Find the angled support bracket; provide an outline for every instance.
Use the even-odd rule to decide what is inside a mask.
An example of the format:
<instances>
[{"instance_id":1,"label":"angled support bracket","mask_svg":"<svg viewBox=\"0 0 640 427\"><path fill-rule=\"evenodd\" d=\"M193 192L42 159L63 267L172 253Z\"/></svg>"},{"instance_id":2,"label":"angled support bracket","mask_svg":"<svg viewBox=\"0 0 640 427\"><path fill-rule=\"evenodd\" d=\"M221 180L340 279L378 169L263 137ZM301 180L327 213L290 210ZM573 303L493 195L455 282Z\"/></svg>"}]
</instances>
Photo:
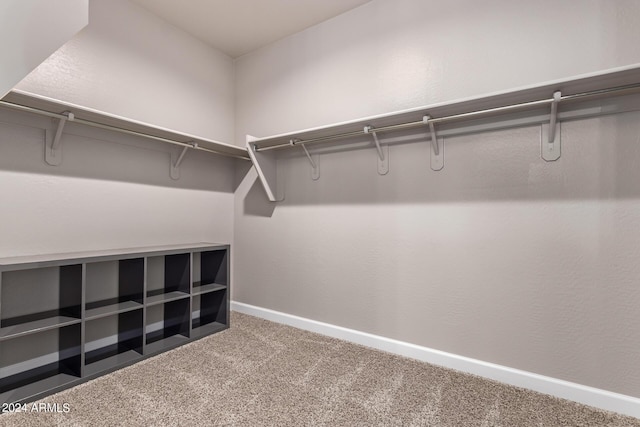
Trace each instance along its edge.
<instances>
[{"instance_id":1,"label":"angled support bracket","mask_svg":"<svg viewBox=\"0 0 640 427\"><path fill-rule=\"evenodd\" d=\"M304 144L305 143L300 143L300 144L304 151L311 165L312 169L311 176L314 181L318 180L320 176L319 165L319 155L317 154L311 155ZM290 143L295 146L297 141L291 139Z\"/></svg>"},{"instance_id":2,"label":"angled support bracket","mask_svg":"<svg viewBox=\"0 0 640 427\"><path fill-rule=\"evenodd\" d=\"M75 118L74 113L68 112L61 113L66 117L58 120L56 131L54 135L51 130L47 129L45 132L45 162L50 165L55 166L59 166L62 162L62 145L61 138L64 127L67 121L73 121Z\"/></svg>"},{"instance_id":3,"label":"angled support bracket","mask_svg":"<svg viewBox=\"0 0 640 427\"><path fill-rule=\"evenodd\" d=\"M557 106L562 96L560 90L553 93L553 99L551 104L551 108L549 124L541 124L541 156L545 161L549 162L558 160L561 155L561 139L560 124L557 120Z\"/></svg>"},{"instance_id":4,"label":"angled support bracket","mask_svg":"<svg viewBox=\"0 0 640 427\"><path fill-rule=\"evenodd\" d=\"M372 126L364 126L364 134L371 134L373 138L374 142L376 146L378 157L378 173L381 175L386 175L389 171L389 149L388 145L381 145L375 130Z\"/></svg>"},{"instance_id":5,"label":"angled support bracket","mask_svg":"<svg viewBox=\"0 0 640 427\"><path fill-rule=\"evenodd\" d=\"M439 171L443 169L444 165L444 138L438 139L434 124L430 116L426 115L423 118L423 122L429 127L431 138L431 146L430 163L431 169L435 171Z\"/></svg>"},{"instance_id":6,"label":"angled support bracket","mask_svg":"<svg viewBox=\"0 0 640 427\"><path fill-rule=\"evenodd\" d=\"M251 160L257 172L266 194L269 201L274 202L279 202L284 200L284 175L278 173L278 163L276 154L272 151L264 151L256 150L255 137L248 135L246 137L246 147Z\"/></svg>"},{"instance_id":7,"label":"angled support bracket","mask_svg":"<svg viewBox=\"0 0 640 427\"><path fill-rule=\"evenodd\" d=\"M173 151L171 154L171 162L170 175L173 180L177 180L180 179L180 166L185 156L187 151L191 148L197 148L198 144L194 142L190 142L191 146L192 147L185 145L179 155Z\"/></svg>"}]
</instances>

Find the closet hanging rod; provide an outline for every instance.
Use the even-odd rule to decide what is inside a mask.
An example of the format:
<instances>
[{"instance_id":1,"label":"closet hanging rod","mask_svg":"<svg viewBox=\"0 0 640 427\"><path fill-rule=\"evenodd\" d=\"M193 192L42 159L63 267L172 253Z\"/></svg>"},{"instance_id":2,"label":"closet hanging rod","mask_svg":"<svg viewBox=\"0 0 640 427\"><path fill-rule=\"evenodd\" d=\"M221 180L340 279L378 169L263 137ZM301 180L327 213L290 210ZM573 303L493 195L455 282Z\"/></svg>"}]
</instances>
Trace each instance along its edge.
<instances>
[{"instance_id":1,"label":"closet hanging rod","mask_svg":"<svg viewBox=\"0 0 640 427\"><path fill-rule=\"evenodd\" d=\"M609 96L621 96L640 92L640 83L591 91L569 95L563 95L556 101L553 97L544 99L480 110L429 119L428 121L423 120L389 125L370 129L369 133L394 131L407 129L424 126L430 123L439 124L478 118L486 116L502 114L551 105L554 101L560 102L579 101L604 97ZM258 143L254 147L254 151L264 151L280 149L295 146L301 144L310 144L326 142L363 135L367 134L364 129L362 130L307 139L292 139L287 143L270 146L260 147Z\"/></svg>"},{"instance_id":2,"label":"closet hanging rod","mask_svg":"<svg viewBox=\"0 0 640 427\"><path fill-rule=\"evenodd\" d=\"M192 142L183 142L139 132L99 123L87 120L80 119L76 117L73 122L93 127L141 137L180 146L224 156L247 160L249 158L233 154L221 152L206 148ZM17 104L0 100L0 106L2 106L21 111L29 112L53 118L62 119L69 119L66 115Z\"/></svg>"}]
</instances>

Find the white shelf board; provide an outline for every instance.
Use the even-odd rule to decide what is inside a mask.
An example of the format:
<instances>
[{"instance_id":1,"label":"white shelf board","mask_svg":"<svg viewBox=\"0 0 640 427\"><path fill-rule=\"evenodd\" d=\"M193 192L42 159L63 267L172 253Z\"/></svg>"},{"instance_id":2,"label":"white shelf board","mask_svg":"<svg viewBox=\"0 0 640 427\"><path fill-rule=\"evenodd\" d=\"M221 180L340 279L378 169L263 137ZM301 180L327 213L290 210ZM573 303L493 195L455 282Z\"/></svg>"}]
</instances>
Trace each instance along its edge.
<instances>
[{"instance_id":1,"label":"white shelf board","mask_svg":"<svg viewBox=\"0 0 640 427\"><path fill-rule=\"evenodd\" d=\"M20 90L14 89L5 96L2 101L49 112L57 114L61 114L68 111L73 113L76 119L82 120L135 132L141 133L182 143L188 143L195 142L201 147L211 150L223 155L245 158L249 158L245 149L234 145L160 127L93 109Z\"/></svg>"},{"instance_id":2,"label":"white shelf board","mask_svg":"<svg viewBox=\"0 0 640 427\"><path fill-rule=\"evenodd\" d=\"M531 101L551 98L555 91L561 91L563 96L640 83L640 63L629 66L623 67L551 81L535 85L531 85L504 91L444 102L342 122L264 137L251 137L251 144L256 144L263 148L287 143L292 139L297 138L304 140L357 131L361 131L365 125L371 125L375 128L406 122L419 121L427 114L435 118L494 108L507 105L518 104Z\"/></svg>"},{"instance_id":3,"label":"white shelf board","mask_svg":"<svg viewBox=\"0 0 640 427\"><path fill-rule=\"evenodd\" d=\"M563 97L578 94L640 84L640 64L634 65L537 84L500 92L428 105L420 107L290 132L263 137L247 136L246 146L268 198L272 202L284 200L282 186L278 181L277 150L260 150L260 149L289 144L291 140L306 141L333 137L338 135L362 132L365 126L379 128L406 123L422 122L424 116L430 116L434 119L542 100L551 100L555 91L561 91ZM475 118L437 125L438 136L451 136L486 131L491 129L524 126L549 122L550 110L548 106L542 105L534 108L506 112L487 118ZM639 109L638 105L619 106L592 98L562 102L559 107L558 120L570 120ZM359 138L360 142L371 139L364 135L345 139L354 139ZM425 125L423 131L429 131Z\"/></svg>"}]
</instances>

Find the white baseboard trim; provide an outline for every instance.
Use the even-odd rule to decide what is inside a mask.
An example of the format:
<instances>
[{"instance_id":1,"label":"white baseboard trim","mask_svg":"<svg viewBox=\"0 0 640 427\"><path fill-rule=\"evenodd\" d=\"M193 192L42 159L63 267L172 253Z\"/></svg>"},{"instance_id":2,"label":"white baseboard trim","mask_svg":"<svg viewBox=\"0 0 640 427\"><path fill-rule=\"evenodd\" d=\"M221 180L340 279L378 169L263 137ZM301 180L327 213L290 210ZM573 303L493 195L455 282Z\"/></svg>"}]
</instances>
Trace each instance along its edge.
<instances>
[{"instance_id":1,"label":"white baseboard trim","mask_svg":"<svg viewBox=\"0 0 640 427\"><path fill-rule=\"evenodd\" d=\"M334 325L243 303L231 301L231 310L283 324L403 356L487 378L511 385L543 393L605 410L640 418L640 399L633 397L525 371L449 353Z\"/></svg>"}]
</instances>

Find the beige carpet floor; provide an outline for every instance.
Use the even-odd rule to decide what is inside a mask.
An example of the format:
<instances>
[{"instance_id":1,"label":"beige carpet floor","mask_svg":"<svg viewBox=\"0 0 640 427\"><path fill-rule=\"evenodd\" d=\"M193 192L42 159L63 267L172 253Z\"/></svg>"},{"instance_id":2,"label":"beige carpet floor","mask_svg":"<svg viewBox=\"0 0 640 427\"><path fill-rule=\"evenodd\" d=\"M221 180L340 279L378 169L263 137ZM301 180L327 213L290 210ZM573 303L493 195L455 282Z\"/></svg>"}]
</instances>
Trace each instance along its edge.
<instances>
[{"instance_id":1,"label":"beige carpet floor","mask_svg":"<svg viewBox=\"0 0 640 427\"><path fill-rule=\"evenodd\" d=\"M640 420L622 416L408 359L237 313L232 314L232 328L44 399L48 403L69 403L69 413L16 413L0 415L0 426L262 426L579 426L640 427Z\"/></svg>"}]
</instances>

